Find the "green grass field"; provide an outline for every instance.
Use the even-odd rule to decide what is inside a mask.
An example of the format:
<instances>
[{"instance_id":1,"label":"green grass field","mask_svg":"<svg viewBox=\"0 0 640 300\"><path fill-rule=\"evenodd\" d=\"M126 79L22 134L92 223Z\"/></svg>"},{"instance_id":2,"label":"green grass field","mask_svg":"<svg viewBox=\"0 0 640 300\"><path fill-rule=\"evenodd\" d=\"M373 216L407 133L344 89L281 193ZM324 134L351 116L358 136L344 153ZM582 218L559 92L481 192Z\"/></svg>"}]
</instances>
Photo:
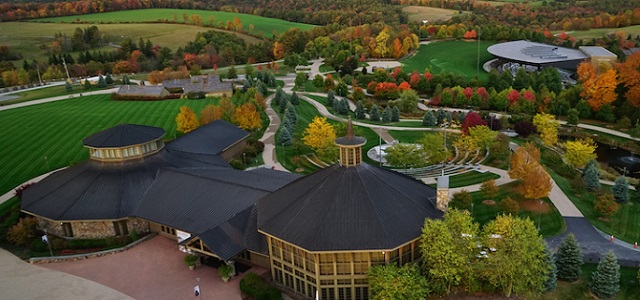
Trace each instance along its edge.
<instances>
[{"instance_id":1,"label":"green grass field","mask_svg":"<svg viewBox=\"0 0 640 300\"><path fill-rule=\"evenodd\" d=\"M197 33L209 30L221 31L233 34L243 39L248 43L255 43L261 40L249 35L236 32L190 25L176 24L97 24L98 28L107 36L109 41L116 44L128 37L137 43L139 38L148 39L154 44L167 47L175 50L179 47L184 47L189 41L193 41ZM30 60L47 61L48 55L45 50L40 49L40 45L50 46L55 33L62 33L69 37L73 36L74 30L79 27L83 28L90 25L86 24L50 23L22 22L3 23L0 33L0 44L7 45L14 51L21 53L24 59ZM115 50L113 47L106 46L99 49L105 51ZM75 58L78 52L71 52ZM19 59L18 63L23 62Z\"/></svg>"},{"instance_id":2,"label":"green grass field","mask_svg":"<svg viewBox=\"0 0 640 300\"><path fill-rule=\"evenodd\" d=\"M404 70L409 73L415 70L421 73L427 68L434 74L446 72L462 75L469 79L475 78L477 73L480 80L486 80L489 74L482 69L482 65L493 57L485 50L494 42L484 41L480 41L480 64L479 73L476 72L477 66L478 43L471 41L441 41L431 43L427 45L421 45L417 53L405 60L401 61Z\"/></svg>"},{"instance_id":3,"label":"green grass field","mask_svg":"<svg viewBox=\"0 0 640 300\"><path fill-rule=\"evenodd\" d=\"M66 91L66 87L63 85L53 86L32 90L25 91L14 94L20 97L18 98L0 102L0 106L2 106L44 98L53 97L72 94L76 94L85 92L83 85L79 84L73 84L71 92ZM111 85L104 88L99 88L94 86L91 91L101 90L115 88Z\"/></svg>"},{"instance_id":4,"label":"green grass field","mask_svg":"<svg viewBox=\"0 0 640 300\"><path fill-rule=\"evenodd\" d=\"M249 32L249 26L254 24L254 29L249 33L257 35L261 34L265 37L271 37L274 33L278 35L291 28L298 28L305 30L315 27L314 25L290 22L278 19L267 18L254 15L216 11L171 9L146 9L144 10L133 10L114 12L49 18L37 19L36 22L59 22L71 23L76 21L92 23L128 23L155 22L161 20L166 20L170 22L185 23L190 23L190 15L199 15L202 19L202 25L212 25L217 26L218 22L222 22L226 25L227 21L233 22L235 17L240 18L245 31ZM213 16L213 23L209 22ZM186 20L182 17L186 14Z\"/></svg>"},{"instance_id":5,"label":"green grass field","mask_svg":"<svg viewBox=\"0 0 640 300\"><path fill-rule=\"evenodd\" d=\"M432 7L422 6L406 6L402 8L402 11L408 14L409 21L416 22L422 22L423 20L427 20L432 23L439 21L445 21L449 19L454 15L458 14L458 11L450 9L445 9ZM468 13L467 11L462 13Z\"/></svg>"},{"instance_id":6,"label":"green grass field","mask_svg":"<svg viewBox=\"0 0 640 300\"><path fill-rule=\"evenodd\" d=\"M620 32L624 32L625 37L630 34L633 36L640 34L640 25L631 26L618 28L606 28L592 29L585 31L571 31L566 33L573 37L577 39L587 39L589 40L595 38L601 38L606 35L613 34ZM553 34L564 32L562 31L558 31Z\"/></svg>"},{"instance_id":7,"label":"green grass field","mask_svg":"<svg viewBox=\"0 0 640 300\"><path fill-rule=\"evenodd\" d=\"M458 175L451 176L449 184L450 188L454 188L463 187L471 185L479 184L490 179L497 179L501 177L497 174L489 172L483 173L475 171L469 171L471 172L466 172L462 174Z\"/></svg>"},{"instance_id":8,"label":"green grass field","mask_svg":"<svg viewBox=\"0 0 640 300\"><path fill-rule=\"evenodd\" d=\"M172 100L152 102L134 101L110 101L110 95L96 95L13 109L0 112L0 128L4 128L0 138L0 157L0 194L5 193L21 183L46 172L83 161L88 158L88 151L82 146L82 139L101 130L123 123L141 124L162 127L167 131L165 138L173 139L176 133L175 117L178 113L181 105L191 106L198 114L208 103L214 103L218 99L196 100Z\"/></svg>"}]
</instances>

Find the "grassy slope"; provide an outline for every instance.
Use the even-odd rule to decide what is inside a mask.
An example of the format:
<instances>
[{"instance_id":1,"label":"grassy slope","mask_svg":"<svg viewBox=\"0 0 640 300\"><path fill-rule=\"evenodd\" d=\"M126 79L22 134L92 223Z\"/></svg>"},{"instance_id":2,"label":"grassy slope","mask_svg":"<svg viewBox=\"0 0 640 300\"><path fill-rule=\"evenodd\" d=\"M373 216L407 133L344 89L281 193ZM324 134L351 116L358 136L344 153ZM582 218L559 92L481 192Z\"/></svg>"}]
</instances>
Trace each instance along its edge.
<instances>
[{"instance_id":1,"label":"grassy slope","mask_svg":"<svg viewBox=\"0 0 640 300\"><path fill-rule=\"evenodd\" d=\"M4 128L0 138L0 157L0 194L4 193L23 182L48 171L80 162L88 158L88 151L83 148L82 139L101 130L123 123L142 124L163 127L167 132L165 138L173 138L175 133L175 118L181 105L188 105L199 113L205 105L218 100L174 100L153 102L131 101L110 101L110 95L96 95L37 105L0 112L0 128Z\"/></svg>"},{"instance_id":2,"label":"grassy slope","mask_svg":"<svg viewBox=\"0 0 640 300\"><path fill-rule=\"evenodd\" d=\"M305 30L313 28L313 25L290 22L282 20L257 16L253 15L215 11L195 10L167 9L146 9L144 10L134 10L72 16L39 19L35 21L52 22L63 22L70 23L79 20L83 22L96 23L106 23L111 22L115 23L130 22L154 22L158 20L166 20L184 23L183 14L187 14L187 19L192 15L199 15L202 19L202 23L208 25L211 17L215 18L213 25L222 22L232 21L236 17L240 18L245 30L249 31L249 25L253 24L255 27L252 34L261 34L265 37L271 37L273 31L279 34L291 28L298 28Z\"/></svg>"},{"instance_id":3,"label":"grassy slope","mask_svg":"<svg viewBox=\"0 0 640 300\"><path fill-rule=\"evenodd\" d=\"M151 40L153 44L169 47L174 50L185 45L188 41L193 41L197 33L209 30L218 30L233 34L243 39L248 43L257 43L260 39L244 34L235 32L190 25L178 24L97 24L98 28L109 37L110 42L118 43L127 36L137 43L140 38ZM30 22L9 22L2 25L2 33L0 37L0 44L8 45L13 50L22 54L25 59L29 60L47 61L46 51L40 49L39 45L50 46L55 33L62 33L69 37L73 36L74 30L79 27L83 28L91 25L85 24L49 24ZM115 48L106 46L100 49L104 51L115 50ZM72 52L74 57L79 52Z\"/></svg>"},{"instance_id":4,"label":"grassy slope","mask_svg":"<svg viewBox=\"0 0 640 300\"><path fill-rule=\"evenodd\" d=\"M419 51L413 56L405 60L401 61L405 71L410 72L415 71L422 72L427 68L434 74L445 72L451 72L455 74L459 74L471 79L476 77L478 42L454 41L443 41L441 42L434 42L427 45L421 45ZM489 74L482 70L482 64L491 59L493 57L485 50L494 42L480 41L480 66L479 79L486 80Z\"/></svg>"},{"instance_id":5,"label":"grassy slope","mask_svg":"<svg viewBox=\"0 0 640 300\"><path fill-rule=\"evenodd\" d=\"M568 32L569 35L574 37L577 39L584 39L601 38L606 35L613 34L617 32L621 32L621 31L625 33L625 37L630 34L634 36L640 34L640 25L631 26L618 28L608 28L592 29L585 31L574 31ZM553 33L559 33L563 31L561 31Z\"/></svg>"},{"instance_id":6,"label":"grassy slope","mask_svg":"<svg viewBox=\"0 0 640 300\"><path fill-rule=\"evenodd\" d=\"M445 9L432 7L418 6L406 6L402 8L403 12L407 13L409 17L409 21L418 22L422 22L423 20L427 20L432 23L436 21L444 21L449 19L454 15L458 14L458 11L450 9Z\"/></svg>"}]
</instances>

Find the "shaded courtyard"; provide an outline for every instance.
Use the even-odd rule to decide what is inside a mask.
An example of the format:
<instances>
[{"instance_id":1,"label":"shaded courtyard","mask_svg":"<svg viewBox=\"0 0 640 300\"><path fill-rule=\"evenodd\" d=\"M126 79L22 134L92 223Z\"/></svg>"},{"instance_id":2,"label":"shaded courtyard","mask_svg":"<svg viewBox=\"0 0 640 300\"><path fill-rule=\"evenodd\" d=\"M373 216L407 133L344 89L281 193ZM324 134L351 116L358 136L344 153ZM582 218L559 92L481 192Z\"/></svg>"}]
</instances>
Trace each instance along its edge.
<instances>
[{"instance_id":1,"label":"shaded courtyard","mask_svg":"<svg viewBox=\"0 0 640 300\"><path fill-rule=\"evenodd\" d=\"M194 299L194 287L197 283L199 277L202 299L240 299L239 281L246 273L234 277L227 283L223 283L215 268L203 265L193 270L189 270L183 261L184 253L178 250L175 241L163 237L157 236L127 251L90 259L73 261L43 264L41 266L82 277L96 282L119 291L136 299ZM260 274L268 271L266 269L254 267L248 271Z\"/></svg>"}]
</instances>

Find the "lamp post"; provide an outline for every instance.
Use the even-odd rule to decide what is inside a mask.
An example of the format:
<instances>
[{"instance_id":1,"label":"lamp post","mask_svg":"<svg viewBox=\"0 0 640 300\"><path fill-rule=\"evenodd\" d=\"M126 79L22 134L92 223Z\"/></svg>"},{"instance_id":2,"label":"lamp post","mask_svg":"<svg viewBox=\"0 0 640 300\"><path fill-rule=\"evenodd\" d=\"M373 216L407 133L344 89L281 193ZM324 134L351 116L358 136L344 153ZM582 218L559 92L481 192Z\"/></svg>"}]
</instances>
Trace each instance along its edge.
<instances>
[{"instance_id":1,"label":"lamp post","mask_svg":"<svg viewBox=\"0 0 640 300\"><path fill-rule=\"evenodd\" d=\"M479 75L479 56L480 42L480 38L481 30L478 30L477 37L477 64L476 77L480 76Z\"/></svg>"},{"instance_id":2,"label":"lamp post","mask_svg":"<svg viewBox=\"0 0 640 300\"><path fill-rule=\"evenodd\" d=\"M541 206L539 210L538 227L538 231L540 231L541 221L541 216L542 208ZM544 205L543 204L543 200L539 200L540 206Z\"/></svg>"},{"instance_id":3,"label":"lamp post","mask_svg":"<svg viewBox=\"0 0 640 300\"><path fill-rule=\"evenodd\" d=\"M282 145L283 159L283 164L286 160L286 154L285 150L284 146L285 148L285 144L283 141Z\"/></svg>"},{"instance_id":4,"label":"lamp post","mask_svg":"<svg viewBox=\"0 0 640 300\"><path fill-rule=\"evenodd\" d=\"M381 141L381 126L379 126L379 151L378 155L379 159L379 166L382 166L382 161L381 163L382 158L382 154Z\"/></svg>"}]
</instances>

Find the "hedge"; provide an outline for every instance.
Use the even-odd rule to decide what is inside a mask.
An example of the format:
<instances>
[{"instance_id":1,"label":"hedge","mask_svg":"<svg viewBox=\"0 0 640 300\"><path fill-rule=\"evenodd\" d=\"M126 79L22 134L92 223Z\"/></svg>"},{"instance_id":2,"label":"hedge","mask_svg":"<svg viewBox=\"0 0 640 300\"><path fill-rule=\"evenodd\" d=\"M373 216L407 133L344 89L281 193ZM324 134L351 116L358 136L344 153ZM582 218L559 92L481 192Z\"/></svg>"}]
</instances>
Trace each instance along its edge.
<instances>
[{"instance_id":1,"label":"hedge","mask_svg":"<svg viewBox=\"0 0 640 300\"><path fill-rule=\"evenodd\" d=\"M254 273L247 273L244 278L240 281L239 285L241 292L252 297L253 299L258 300L282 300L283 298L280 292L275 288L271 286L267 283L265 279Z\"/></svg>"}]
</instances>

